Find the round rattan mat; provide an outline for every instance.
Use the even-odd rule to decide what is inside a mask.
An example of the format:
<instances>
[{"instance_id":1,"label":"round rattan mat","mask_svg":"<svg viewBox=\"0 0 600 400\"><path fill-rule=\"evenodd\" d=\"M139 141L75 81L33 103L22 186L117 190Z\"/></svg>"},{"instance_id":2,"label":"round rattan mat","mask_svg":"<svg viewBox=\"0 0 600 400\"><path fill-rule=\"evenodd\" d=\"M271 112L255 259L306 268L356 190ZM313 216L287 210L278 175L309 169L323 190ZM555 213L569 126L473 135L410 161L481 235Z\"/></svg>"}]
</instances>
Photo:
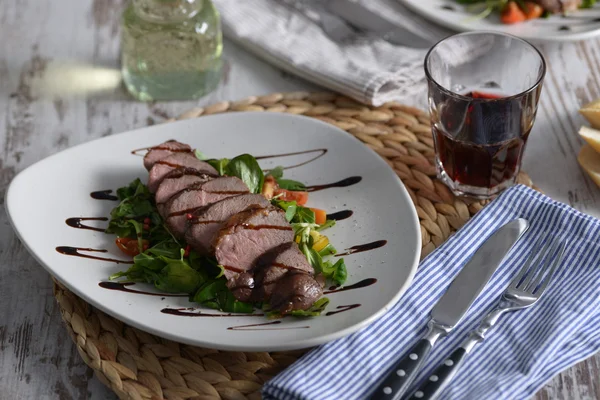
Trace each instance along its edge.
<instances>
[{"instance_id":1,"label":"round rattan mat","mask_svg":"<svg viewBox=\"0 0 600 400\"><path fill-rule=\"evenodd\" d=\"M221 399L233 400L259 399L262 384L298 358L305 351L262 353L227 352L180 344L154 336L129 326L95 309L55 281L54 293L67 329L85 363L94 370L98 379L109 387L122 399L192 399L196 400ZM485 202L455 197L437 178L433 160L433 143L428 115L419 109L395 103L389 103L379 107L369 107L333 93L277 93L231 102L222 102L203 108L192 109L166 122L218 113L241 111L281 112L306 115L334 125L355 136L380 155L394 170L407 187L420 218L422 241L422 258L431 252L484 206ZM532 186L531 179L522 172L517 179L519 183Z\"/></svg>"}]
</instances>

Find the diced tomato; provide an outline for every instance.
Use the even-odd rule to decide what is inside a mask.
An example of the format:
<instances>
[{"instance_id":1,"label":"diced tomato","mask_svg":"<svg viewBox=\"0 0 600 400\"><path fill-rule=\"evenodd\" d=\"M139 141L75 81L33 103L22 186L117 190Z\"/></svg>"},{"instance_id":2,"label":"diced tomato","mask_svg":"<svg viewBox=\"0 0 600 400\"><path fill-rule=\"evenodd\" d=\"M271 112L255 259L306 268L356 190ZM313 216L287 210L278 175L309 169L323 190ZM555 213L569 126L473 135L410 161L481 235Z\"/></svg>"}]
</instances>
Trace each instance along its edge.
<instances>
[{"instance_id":1,"label":"diced tomato","mask_svg":"<svg viewBox=\"0 0 600 400\"><path fill-rule=\"evenodd\" d=\"M527 1L524 4L525 6L523 11L525 12L526 19L535 19L539 18L543 15L544 11L543 7L540 5L533 2Z\"/></svg>"},{"instance_id":2,"label":"diced tomato","mask_svg":"<svg viewBox=\"0 0 600 400\"><path fill-rule=\"evenodd\" d=\"M130 256L135 256L140 253L137 239L125 238L116 238L115 242L118 248L126 254ZM148 240L142 240L143 250L145 250L148 248L149 244Z\"/></svg>"},{"instance_id":3,"label":"diced tomato","mask_svg":"<svg viewBox=\"0 0 600 400\"><path fill-rule=\"evenodd\" d=\"M327 218L327 214L325 210L314 208L310 208L315 214L315 223L321 225L325 223Z\"/></svg>"},{"instance_id":4,"label":"diced tomato","mask_svg":"<svg viewBox=\"0 0 600 400\"><path fill-rule=\"evenodd\" d=\"M501 13L501 21L505 24L512 24L524 21L527 19L525 14L518 5L515 1L509 1L506 6Z\"/></svg>"},{"instance_id":5,"label":"diced tomato","mask_svg":"<svg viewBox=\"0 0 600 400\"><path fill-rule=\"evenodd\" d=\"M302 191L294 191L283 189L278 188L274 190L274 195L277 196L282 195L278 198L285 201L296 201L300 205L305 205L308 200L308 192Z\"/></svg>"}]
</instances>

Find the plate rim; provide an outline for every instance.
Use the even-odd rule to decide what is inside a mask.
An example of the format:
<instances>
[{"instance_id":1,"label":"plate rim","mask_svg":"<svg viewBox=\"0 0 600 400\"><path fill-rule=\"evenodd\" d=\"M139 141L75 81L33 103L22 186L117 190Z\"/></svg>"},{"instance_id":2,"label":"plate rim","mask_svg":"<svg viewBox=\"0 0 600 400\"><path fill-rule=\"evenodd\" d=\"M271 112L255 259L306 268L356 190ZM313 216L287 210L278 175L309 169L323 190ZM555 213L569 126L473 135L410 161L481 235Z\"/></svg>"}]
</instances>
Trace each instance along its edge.
<instances>
[{"instance_id":1,"label":"plate rim","mask_svg":"<svg viewBox=\"0 0 600 400\"><path fill-rule=\"evenodd\" d=\"M61 276L43 261L24 238L13 218L10 211L15 200L14 188L19 181L26 177L28 172L42 165L59 156L95 142L107 139L107 137L100 137L68 148L44 158L27 167L18 173L11 181L6 192L5 210L12 228L22 244L28 252L49 274L53 278L87 303L110 316L133 327L162 338L189 345L225 351L242 351L246 352L277 351L304 349L321 345L348 335L359 330L372 323L388 312L402 297L413 281L419 265L422 243L418 214L406 187L400 178L396 176L396 181L405 199L410 206L405 212L410 212L410 218L415 229L416 248L413 255L413 259L407 264L410 269L406 280L394 295L383 307L360 322L331 333L301 340L297 340L290 344L273 345L260 347L251 345L223 345L197 340L193 340L156 329L151 325L145 325L120 314L110 308L88 296L86 292L75 285L67 284ZM247 115L261 115L266 118L279 117L301 120L328 128L355 140L377 159L372 161L389 167L380 155L349 133L334 125L308 116L282 113L267 113L255 111L243 111L230 113L221 113L203 116L204 120L211 119L228 118ZM131 134L160 126L154 125L125 131L109 136L113 138L122 135ZM168 124L188 124L191 120L176 120Z\"/></svg>"}]
</instances>

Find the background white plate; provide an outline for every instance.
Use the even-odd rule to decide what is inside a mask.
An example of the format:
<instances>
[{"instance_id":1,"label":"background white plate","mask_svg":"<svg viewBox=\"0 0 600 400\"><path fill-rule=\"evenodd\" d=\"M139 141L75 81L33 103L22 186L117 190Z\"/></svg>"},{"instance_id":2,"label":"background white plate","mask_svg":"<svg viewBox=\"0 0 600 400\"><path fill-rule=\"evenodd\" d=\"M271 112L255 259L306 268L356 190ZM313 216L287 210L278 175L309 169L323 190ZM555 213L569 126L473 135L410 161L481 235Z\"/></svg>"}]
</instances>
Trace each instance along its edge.
<instances>
[{"instance_id":1,"label":"background white plate","mask_svg":"<svg viewBox=\"0 0 600 400\"><path fill-rule=\"evenodd\" d=\"M259 351L301 348L317 345L353 332L381 315L398 300L411 281L417 266L420 249L420 229L415 209L401 181L380 157L351 135L330 125L310 118L271 113L230 113L164 124L108 137L71 148L39 162L20 173L10 185L7 196L7 208L13 226L26 247L49 272L70 289L93 305L119 319L143 330L180 342L226 350ZM64 221L71 217L106 217L117 202L91 199L90 192L121 187L139 176L145 182L148 175L142 164L142 158L131 154L133 149L159 144L168 139L175 139L192 145L211 157L231 157L246 152L257 156L323 148L329 149L325 155L303 166L288 170L284 176L311 184L331 183L352 176L362 176L362 182L345 188L334 188L311 193L308 205L325 209L330 213L347 209L355 212L351 218L341 221L329 231L330 238L339 251L349 247L379 240L388 240L387 245L374 250L346 256L349 275L347 286L368 278L376 278L377 282L370 286L329 295L331 302L326 311L336 311L338 306L357 304L361 306L334 315L302 320L286 318L279 324L254 328L263 330L227 330L228 327L266 322L264 317L237 316L224 318L184 317L161 313L162 308L195 307L185 298L150 296L103 289L98 284L112 274L129 266L66 255L56 252L57 245L109 250L105 253L83 253L102 257L126 259L115 245L113 235L69 227ZM292 165L312 157L305 155L260 161L262 166ZM130 289L153 291L151 285L137 284ZM86 224L106 227L106 222L90 221ZM201 310L210 313L215 310Z\"/></svg>"},{"instance_id":2,"label":"background white plate","mask_svg":"<svg viewBox=\"0 0 600 400\"><path fill-rule=\"evenodd\" d=\"M564 42L584 40L600 36L600 10L598 6L591 9L580 10L570 13L568 17L556 15L546 19L538 19L511 25L502 24L497 12L484 19L473 19L474 14L468 11L466 7L453 0L398 0L413 11L430 20L444 27L461 32L481 30L498 31L510 34L535 42Z\"/></svg>"}]
</instances>

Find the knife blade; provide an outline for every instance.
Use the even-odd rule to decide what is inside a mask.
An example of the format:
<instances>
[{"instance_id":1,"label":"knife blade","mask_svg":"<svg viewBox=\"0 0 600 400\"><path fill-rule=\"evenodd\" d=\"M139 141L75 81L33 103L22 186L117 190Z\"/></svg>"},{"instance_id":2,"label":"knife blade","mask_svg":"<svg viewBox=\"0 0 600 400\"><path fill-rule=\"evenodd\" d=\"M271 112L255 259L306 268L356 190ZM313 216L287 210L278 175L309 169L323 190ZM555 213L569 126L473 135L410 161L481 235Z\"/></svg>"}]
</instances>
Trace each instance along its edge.
<instances>
[{"instance_id":1,"label":"knife blade","mask_svg":"<svg viewBox=\"0 0 600 400\"><path fill-rule=\"evenodd\" d=\"M496 230L476 251L454 279L444 294L437 302L430 314L431 318L428 323L428 330L421 340L396 364L391 372L376 389L371 398L376 399L396 400L405 394L436 342L450 332L459 322L486 285L489 279L513 246L527 230L529 225L527 220L519 218L511 221Z\"/></svg>"},{"instance_id":2,"label":"knife blade","mask_svg":"<svg viewBox=\"0 0 600 400\"><path fill-rule=\"evenodd\" d=\"M397 25L373 12L355 1L349 0L328 0L326 3L330 11L355 26L366 31L373 33L390 43L417 48L430 48L433 44L431 41L401 26Z\"/></svg>"}]
</instances>

